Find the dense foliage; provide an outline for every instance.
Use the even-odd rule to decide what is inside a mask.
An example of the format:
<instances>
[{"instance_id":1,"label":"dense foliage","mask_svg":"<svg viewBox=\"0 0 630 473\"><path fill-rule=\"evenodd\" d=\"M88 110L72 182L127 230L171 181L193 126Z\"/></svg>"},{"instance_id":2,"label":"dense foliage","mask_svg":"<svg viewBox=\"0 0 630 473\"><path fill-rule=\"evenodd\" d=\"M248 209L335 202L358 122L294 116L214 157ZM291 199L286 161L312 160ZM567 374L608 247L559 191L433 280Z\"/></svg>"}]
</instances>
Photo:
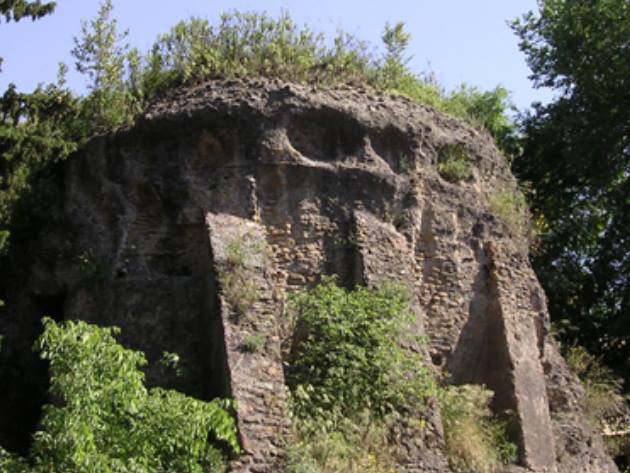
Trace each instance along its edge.
<instances>
[{"instance_id":1,"label":"dense foliage","mask_svg":"<svg viewBox=\"0 0 630 473\"><path fill-rule=\"evenodd\" d=\"M404 31L404 24L386 25L382 38L385 51L381 54L375 54L368 44L340 31L331 43L307 26L298 27L286 12L276 19L264 14L231 12L221 15L219 25L212 25L208 20L196 18L178 23L169 33L160 36L144 59L137 84L137 94L145 100L162 91L181 85L218 77L276 77L286 80L328 87L342 84L369 85L378 90L402 94L487 129L507 153L516 152L514 126L505 113L510 107L508 92L503 88L482 92L475 88L464 86L451 93L446 93L432 78L413 73L408 67L409 58L405 54L412 36Z\"/></svg>"},{"instance_id":2,"label":"dense foliage","mask_svg":"<svg viewBox=\"0 0 630 473\"><path fill-rule=\"evenodd\" d=\"M420 341L409 335L409 327L413 320L409 307L408 297L399 286L384 286L376 290L360 287L350 292L336 285L333 279L327 278L311 291L300 294L294 302L298 319L305 333L304 339L297 344L288 380L293 396L294 412L298 418L322 419L322 426L337 419L352 417L366 410L378 419L407 407L421 406L428 397L435 394L436 384L426 367L420 352ZM402 345L416 348L403 349Z\"/></svg>"},{"instance_id":3,"label":"dense foliage","mask_svg":"<svg viewBox=\"0 0 630 473\"><path fill-rule=\"evenodd\" d=\"M66 471L76 473L141 473L170 472L205 473L219 470L222 464L222 453L209 439L219 441L233 451L239 451L234 420L226 409L230 405L225 401L202 402L173 391L156 388L149 390L144 386L144 374L139 369L147 363L144 355L124 348L113 339L118 329L97 327L81 322L67 322L59 325L50 319L44 319L45 330L38 343L42 358L49 360L51 379L50 395L58 401L45 407L40 430L34 434L34 440L28 460L14 457L0 450L0 471L12 473L45 473Z\"/></svg>"},{"instance_id":4,"label":"dense foliage","mask_svg":"<svg viewBox=\"0 0 630 473\"><path fill-rule=\"evenodd\" d=\"M53 85L44 88L39 86L33 93L27 94L18 93L14 86L10 86L0 98L0 255L6 250L10 229L14 227L18 212L22 211L20 225L29 226L46 212L42 207L43 202L50 201L46 195L46 183L42 179L47 168L64 159L78 147L76 137L80 135L82 126L80 122L77 101L68 91ZM38 196L33 196L33 187L35 178L39 178L37 185Z\"/></svg>"},{"instance_id":5,"label":"dense foliage","mask_svg":"<svg viewBox=\"0 0 630 473\"><path fill-rule=\"evenodd\" d=\"M33 21L53 12L56 6L56 2L50 2L42 3L41 0L34 1L18 0L0 0L0 15L4 16L6 22L15 21L19 21L23 18L30 17Z\"/></svg>"},{"instance_id":6,"label":"dense foliage","mask_svg":"<svg viewBox=\"0 0 630 473\"><path fill-rule=\"evenodd\" d=\"M300 293L293 301L295 320L299 336L293 351L287 379L291 394L292 408L298 441L290 450L288 472L310 471L323 473L361 471L384 473L391 471L393 449L389 444L388 425L400 416L419 419L429 397L437 395L437 382L426 366L421 351L421 341L410 334L409 328L413 320L406 292L400 286L386 285L374 290L363 287L350 291L336 285L334 278L326 278L314 289Z\"/></svg>"},{"instance_id":7,"label":"dense foliage","mask_svg":"<svg viewBox=\"0 0 630 473\"><path fill-rule=\"evenodd\" d=\"M539 13L530 12L512 25L520 40L520 47L525 52L535 85L554 88L559 96L547 106L538 105L531 114L523 117L524 153L514 164L514 170L521 179L530 182L532 191L529 196L533 211L545 230L533 255L533 263L549 298L551 314L565 342L582 344L592 353L603 355L605 361L626 377L630 376L630 183L630 66L628 46L630 42L630 5L624 0L548 0L539 2Z\"/></svg>"},{"instance_id":8,"label":"dense foliage","mask_svg":"<svg viewBox=\"0 0 630 473\"><path fill-rule=\"evenodd\" d=\"M423 342L413 334L413 318L406 291L398 285L385 285L376 289L359 287L351 291L338 287L333 278L324 278L320 285L297 296L294 301L298 337L292 355L287 380L291 392L292 408L298 439L289 449L288 468L289 473L340 473L360 471L375 473L395 472L397 455L392 432L403 424L410 426L408 431L420 436L427 422L425 416L429 399L438 399L443 413L444 429L448 455L453 467L488 473L496 472L502 464L514 460L517 447L506 438L504 425L496 421L488 406L493 393L478 386L441 387L435 375L427 366L422 350Z\"/></svg>"}]
</instances>

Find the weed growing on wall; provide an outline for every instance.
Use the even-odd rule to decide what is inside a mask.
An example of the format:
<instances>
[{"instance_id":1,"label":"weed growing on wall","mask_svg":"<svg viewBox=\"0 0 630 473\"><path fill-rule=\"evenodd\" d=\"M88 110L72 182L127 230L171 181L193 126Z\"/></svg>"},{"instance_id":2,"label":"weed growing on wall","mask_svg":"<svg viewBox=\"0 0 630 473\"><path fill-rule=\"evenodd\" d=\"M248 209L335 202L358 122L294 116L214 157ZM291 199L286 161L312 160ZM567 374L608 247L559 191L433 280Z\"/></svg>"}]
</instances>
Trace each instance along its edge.
<instances>
[{"instance_id":1,"label":"weed growing on wall","mask_svg":"<svg viewBox=\"0 0 630 473\"><path fill-rule=\"evenodd\" d=\"M452 467L457 471L473 471L477 473L494 473L500 471L503 465L516 459L517 447L507 437L505 424L494 417L489 407L493 392L477 385L462 385L460 386L449 386L443 389L440 394L440 405L444 430L444 435L447 457Z\"/></svg>"},{"instance_id":2,"label":"weed growing on wall","mask_svg":"<svg viewBox=\"0 0 630 473\"><path fill-rule=\"evenodd\" d=\"M248 262L253 258L259 256L264 250L264 245L252 235L248 233L243 235L237 235L227 242L225 249L225 253L226 267L222 268L219 274L219 282L225 298L234 309L239 316L245 314L254 304L259 297L259 287L255 280L251 278L247 266Z\"/></svg>"},{"instance_id":3,"label":"weed growing on wall","mask_svg":"<svg viewBox=\"0 0 630 473\"><path fill-rule=\"evenodd\" d=\"M506 189L501 189L492 194L489 201L490 209L506 226L511 233L515 236L526 236L528 228L529 212L526 200L524 194L518 190Z\"/></svg>"},{"instance_id":4,"label":"weed growing on wall","mask_svg":"<svg viewBox=\"0 0 630 473\"><path fill-rule=\"evenodd\" d=\"M564 356L571 370L581 379L585 392L585 413L594 426L603 427L607 419L625 412L626 408L621 379L615 376L612 370L603 364L601 359L591 354L581 346L573 346L564 350Z\"/></svg>"},{"instance_id":5,"label":"weed growing on wall","mask_svg":"<svg viewBox=\"0 0 630 473\"><path fill-rule=\"evenodd\" d=\"M287 461L285 473L396 473L400 471L396 466L396 450L390 441L390 426L388 422L375 422L365 411L364 414L353 419L345 419L340 422L336 429L332 431L312 429L307 423L306 428L303 422L297 425L297 441L289 446L287 450Z\"/></svg>"},{"instance_id":6,"label":"weed growing on wall","mask_svg":"<svg viewBox=\"0 0 630 473\"><path fill-rule=\"evenodd\" d=\"M468 159L467 151L462 144L448 144L441 147L438 154L438 160L437 169L441 176L448 181L454 183L468 179L472 176L472 171Z\"/></svg>"},{"instance_id":7,"label":"weed growing on wall","mask_svg":"<svg viewBox=\"0 0 630 473\"><path fill-rule=\"evenodd\" d=\"M257 353L261 352L264 348L267 342L266 336L259 334L247 334L243 339L241 346L242 350L249 353Z\"/></svg>"}]
</instances>

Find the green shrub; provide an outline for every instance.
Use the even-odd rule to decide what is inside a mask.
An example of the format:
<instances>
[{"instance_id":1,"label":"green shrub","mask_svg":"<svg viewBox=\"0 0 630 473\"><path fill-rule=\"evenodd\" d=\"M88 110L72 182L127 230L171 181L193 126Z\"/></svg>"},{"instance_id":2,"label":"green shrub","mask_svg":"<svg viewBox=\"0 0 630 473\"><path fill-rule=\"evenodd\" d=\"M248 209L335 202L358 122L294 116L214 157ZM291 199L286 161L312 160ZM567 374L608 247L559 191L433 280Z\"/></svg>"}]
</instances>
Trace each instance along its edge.
<instances>
[{"instance_id":1,"label":"green shrub","mask_svg":"<svg viewBox=\"0 0 630 473\"><path fill-rule=\"evenodd\" d=\"M625 413L627 409L626 400L623 394L623 387L622 380L616 376L611 369L604 365L602 359L591 354L584 348L580 346L573 346L564 351L565 358L570 368L581 380L585 393L585 413L590 422L598 428L603 428L609 419L616 417Z\"/></svg>"},{"instance_id":2,"label":"green shrub","mask_svg":"<svg viewBox=\"0 0 630 473\"><path fill-rule=\"evenodd\" d=\"M148 54L144 86L151 95L162 89L215 77L278 77L296 82L335 83L359 79L365 81L368 73L369 58L364 45L351 36L340 32L331 46L327 46L322 34L316 34L307 27L299 28L286 12L276 19L270 17L263 13L242 13L233 11L221 15L219 25L211 25L207 20L196 18L178 23L170 32L159 37Z\"/></svg>"},{"instance_id":3,"label":"green shrub","mask_svg":"<svg viewBox=\"0 0 630 473\"><path fill-rule=\"evenodd\" d=\"M528 228L529 214L528 206L525 197L523 193L517 190L507 189L502 189L493 193L489 198L490 209L506 226L511 233L515 236L526 236Z\"/></svg>"},{"instance_id":4,"label":"green shrub","mask_svg":"<svg viewBox=\"0 0 630 473\"><path fill-rule=\"evenodd\" d=\"M298 418L321 419L326 423L334 422L338 419L351 418L367 410L377 419L383 419L389 414L407 408L422 407L427 398L435 394L437 387L433 376L426 366L419 349L422 341L410 334L409 328L413 320L406 291L399 286L385 285L376 290L360 287L352 291L338 287L333 278L325 278L318 286L295 297L293 303L298 321L307 334L297 345L287 380L292 394L294 413ZM414 345L416 350L405 347Z\"/></svg>"},{"instance_id":5,"label":"green shrub","mask_svg":"<svg viewBox=\"0 0 630 473\"><path fill-rule=\"evenodd\" d=\"M441 176L449 182L457 182L468 179L472 176L472 171L468 162L468 157L465 147L461 144L449 144L441 147L439 151L438 162L437 169Z\"/></svg>"},{"instance_id":6,"label":"green shrub","mask_svg":"<svg viewBox=\"0 0 630 473\"><path fill-rule=\"evenodd\" d=\"M101 328L81 322L56 323L50 319L44 319L45 330L38 343L42 358L49 360L51 377L50 395L62 402L45 407L40 431L36 432L28 461L0 452L0 471L27 473L71 472L76 473L139 473L172 472L203 473L222 470L222 452L209 442L209 434L238 453L235 422L227 410L232 406L226 401L203 402L172 391L156 388L149 390L144 386L144 374L139 369L147 363L143 354L123 348L114 340L117 328Z\"/></svg>"},{"instance_id":7,"label":"green shrub","mask_svg":"<svg viewBox=\"0 0 630 473\"><path fill-rule=\"evenodd\" d=\"M242 350L246 352L253 353L257 353L262 351L267 343L267 339L264 335L260 334L250 334L245 336L241 345Z\"/></svg>"},{"instance_id":8,"label":"green shrub","mask_svg":"<svg viewBox=\"0 0 630 473\"><path fill-rule=\"evenodd\" d=\"M447 457L452 467L457 471L481 473L494 473L500 470L503 464L516 460L517 446L507 439L505 424L494 417L489 407L489 403L493 395L492 391L476 385L462 385L460 386L449 386L441 392L440 401Z\"/></svg>"},{"instance_id":9,"label":"green shrub","mask_svg":"<svg viewBox=\"0 0 630 473\"><path fill-rule=\"evenodd\" d=\"M305 333L297 342L287 379L291 394L291 404L298 441L290 449L288 472L361 472L387 473L395 471L394 448L389 439L392 418L420 416L428 398L437 395L436 379L426 366L421 352L422 340L410 334L409 326L413 321L407 292L397 285L384 285L378 289L358 288L351 291L338 287L333 278L323 278L322 283L313 289L299 294L292 300L299 332Z\"/></svg>"},{"instance_id":10,"label":"green shrub","mask_svg":"<svg viewBox=\"0 0 630 473\"><path fill-rule=\"evenodd\" d=\"M248 278L245 271L236 270L222 272L219 276L219 281L226 299L235 311L238 316L243 316L251 309L259 297L259 289L257 284L252 280Z\"/></svg>"},{"instance_id":11,"label":"green shrub","mask_svg":"<svg viewBox=\"0 0 630 473\"><path fill-rule=\"evenodd\" d=\"M449 94L439 86L432 75L415 74L408 68L409 58L405 55L412 37L404 31L404 23L386 24L382 38L385 52L379 56L372 53L368 44L345 32L340 32L330 41L307 26L298 27L286 11L275 19L263 13L230 11L221 15L218 24L212 24L206 19L194 18L180 22L167 33L159 37L136 70L135 79L129 78L132 95L148 100L160 93L179 85L195 83L212 78L257 77L275 77L289 81L327 86L350 83L367 85L388 93L400 94L487 129L507 153L512 155L515 141L515 127L505 112L511 108L507 91L502 86L490 91L482 91L465 85Z\"/></svg>"},{"instance_id":12,"label":"green shrub","mask_svg":"<svg viewBox=\"0 0 630 473\"><path fill-rule=\"evenodd\" d=\"M501 149L509 159L521 153L519 137L516 130L516 126L513 121L508 115L508 111L515 111L516 107L511 103L509 90L497 85L493 90L483 91L477 88L462 84L460 87L446 95L445 103L441 110L452 115L462 118L474 125L488 131Z\"/></svg>"}]
</instances>

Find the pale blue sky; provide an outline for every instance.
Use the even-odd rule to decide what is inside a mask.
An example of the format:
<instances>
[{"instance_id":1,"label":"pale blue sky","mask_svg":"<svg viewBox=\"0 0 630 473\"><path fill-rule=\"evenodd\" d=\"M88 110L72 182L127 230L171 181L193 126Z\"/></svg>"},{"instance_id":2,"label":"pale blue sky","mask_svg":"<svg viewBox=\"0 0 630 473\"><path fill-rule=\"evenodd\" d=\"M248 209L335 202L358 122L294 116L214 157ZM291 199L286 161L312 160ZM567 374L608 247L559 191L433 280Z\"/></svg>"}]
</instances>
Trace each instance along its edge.
<instances>
[{"instance_id":1,"label":"pale blue sky","mask_svg":"<svg viewBox=\"0 0 630 473\"><path fill-rule=\"evenodd\" d=\"M129 42L143 51L148 49L158 34L165 32L180 19L198 16L216 20L220 12L232 9L264 11L276 16L282 9L287 10L298 24L306 23L313 29L331 34L339 27L375 45L380 44L380 38L385 22L405 21L407 31L413 35L409 53L414 57L410 64L414 71L432 70L447 90L463 82L488 90L500 83L512 92L514 101L521 110L534 101L548 101L552 95L546 90L534 90L527 77L529 73L524 57L517 47L517 39L507 25L508 21L536 7L536 0L398 0L376 1L338 0L175 0L114 0L114 14L121 28L130 29ZM80 20L94 17L98 8L98 0L59 0L55 14L34 23L27 19L19 23L0 24L0 56L4 58L3 71L0 75L0 91L10 82L15 82L20 90L29 91L39 82L55 81L58 61L66 61L73 73L73 64L69 52L73 45L72 37L80 34ZM83 90L83 78L74 73L69 76L69 86L78 91Z\"/></svg>"}]
</instances>

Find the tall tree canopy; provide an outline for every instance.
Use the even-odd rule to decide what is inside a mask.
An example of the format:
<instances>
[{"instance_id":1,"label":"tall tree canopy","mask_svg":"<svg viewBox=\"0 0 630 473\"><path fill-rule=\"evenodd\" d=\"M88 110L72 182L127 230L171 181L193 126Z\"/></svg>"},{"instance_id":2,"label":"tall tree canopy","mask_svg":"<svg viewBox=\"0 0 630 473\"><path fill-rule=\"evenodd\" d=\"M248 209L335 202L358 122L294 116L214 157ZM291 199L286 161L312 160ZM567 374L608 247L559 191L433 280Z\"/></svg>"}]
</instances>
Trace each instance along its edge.
<instances>
[{"instance_id":1,"label":"tall tree canopy","mask_svg":"<svg viewBox=\"0 0 630 473\"><path fill-rule=\"evenodd\" d=\"M29 17L33 20L38 19L48 14L52 13L56 6L56 2L49 2L43 3L39 0L35 1L17 0L0 0L0 16L4 16L6 22L14 21L18 21L25 17Z\"/></svg>"},{"instance_id":2,"label":"tall tree canopy","mask_svg":"<svg viewBox=\"0 0 630 473\"><path fill-rule=\"evenodd\" d=\"M623 0L539 0L539 13L530 12L512 24L532 72L531 78L536 86L554 88L558 93L557 99L546 106L536 105L533 113L524 117L523 126L525 138L523 155L514 162L514 170L521 179L532 183L531 204L545 230L533 255L533 262L549 296L551 313L566 341L581 343L595 353L605 356L606 361L628 377L630 368L630 2Z\"/></svg>"}]
</instances>

